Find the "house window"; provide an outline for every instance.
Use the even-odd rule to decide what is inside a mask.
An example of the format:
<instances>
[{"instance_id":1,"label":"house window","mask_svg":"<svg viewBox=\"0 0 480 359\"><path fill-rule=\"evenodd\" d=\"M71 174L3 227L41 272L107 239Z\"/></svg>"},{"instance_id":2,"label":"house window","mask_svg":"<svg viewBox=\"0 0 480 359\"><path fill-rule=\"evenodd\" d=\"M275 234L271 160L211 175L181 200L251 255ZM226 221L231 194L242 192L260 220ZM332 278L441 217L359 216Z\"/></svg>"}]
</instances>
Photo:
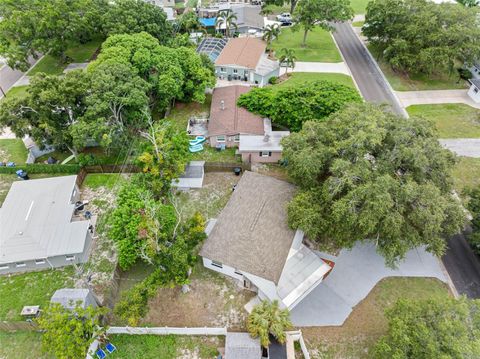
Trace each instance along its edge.
<instances>
[{"instance_id":1,"label":"house window","mask_svg":"<svg viewBox=\"0 0 480 359\"><path fill-rule=\"evenodd\" d=\"M236 74L238 73L238 70L237 69L233 69L233 73Z\"/></svg>"},{"instance_id":2,"label":"house window","mask_svg":"<svg viewBox=\"0 0 480 359\"><path fill-rule=\"evenodd\" d=\"M67 255L65 256L66 260L67 261L74 261L75 259L75 255Z\"/></svg>"},{"instance_id":3,"label":"house window","mask_svg":"<svg viewBox=\"0 0 480 359\"><path fill-rule=\"evenodd\" d=\"M218 143L219 142L225 142L225 136L221 135L223 136L217 136L216 138Z\"/></svg>"},{"instance_id":4,"label":"house window","mask_svg":"<svg viewBox=\"0 0 480 359\"><path fill-rule=\"evenodd\" d=\"M478 93L479 92L478 88L475 87L474 89L474 93Z\"/></svg>"},{"instance_id":5,"label":"house window","mask_svg":"<svg viewBox=\"0 0 480 359\"><path fill-rule=\"evenodd\" d=\"M214 266L219 268L223 268L223 267L222 263L216 262L217 261L213 261L211 262L212 266Z\"/></svg>"},{"instance_id":6,"label":"house window","mask_svg":"<svg viewBox=\"0 0 480 359\"><path fill-rule=\"evenodd\" d=\"M244 275L241 273L243 272L241 272L237 270L235 270L234 273L240 276Z\"/></svg>"},{"instance_id":7,"label":"house window","mask_svg":"<svg viewBox=\"0 0 480 359\"><path fill-rule=\"evenodd\" d=\"M238 134L239 135L235 135L234 138L234 142L239 142L240 140L240 135Z\"/></svg>"},{"instance_id":8,"label":"house window","mask_svg":"<svg viewBox=\"0 0 480 359\"><path fill-rule=\"evenodd\" d=\"M44 259L36 259L35 262L36 265L41 265L46 263L46 260Z\"/></svg>"},{"instance_id":9,"label":"house window","mask_svg":"<svg viewBox=\"0 0 480 359\"><path fill-rule=\"evenodd\" d=\"M9 266L7 265L0 265L0 270L5 270L9 268Z\"/></svg>"},{"instance_id":10,"label":"house window","mask_svg":"<svg viewBox=\"0 0 480 359\"><path fill-rule=\"evenodd\" d=\"M260 157L270 157L272 153L272 152L265 151L261 151L260 153Z\"/></svg>"},{"instance_id":11,"label":"house window","mask_svg":"<svg viewBox=\"0 0 480 359\"><path fill-rule=\"evenodd\" d=\"M17 268L26 267L26 264L23 262L17 262L16 265Z\"/></svg>"},{"instance_id":12,"label":"house window","mask_svg":"<svg viewBox=\"0 0 480 359\"><path fill-rule=\"evenodd\" d=\"M226 73L227 72L226 69L227 68L221 67L220 70L220 72Z\"/></svg>"}]
</instances>

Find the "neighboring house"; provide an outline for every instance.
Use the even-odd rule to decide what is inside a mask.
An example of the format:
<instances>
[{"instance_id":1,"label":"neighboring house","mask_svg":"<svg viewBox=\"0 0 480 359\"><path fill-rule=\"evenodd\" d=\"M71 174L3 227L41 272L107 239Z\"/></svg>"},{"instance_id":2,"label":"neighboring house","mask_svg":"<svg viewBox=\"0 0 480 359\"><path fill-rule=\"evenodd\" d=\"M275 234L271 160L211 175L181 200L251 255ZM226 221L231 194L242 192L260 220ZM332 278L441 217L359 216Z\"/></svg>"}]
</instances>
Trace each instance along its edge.
<instances>
[{"instance_id":1,"label":"neighboring house","mask_svg":"<svg viewBox=\"0 0 480 359\"><path fill-rule=\"evenodd\" d=\"M143 0L146 2L159 7L175 7L175 0Z\"/></svg>"},{"instance_id":2,"label":"neighboring house","mask_svg":"<svg viewBox=\"0 0 480 359\"><path fill-rule=\"evenodd\" d=\"M223 145L226 147L239 147L238 153L241 154L243 162L268 162L273 163L278 162L281 158L282 148L280 144L281 138L289 135L289 131L273 131L270 119L260 117L237 105L237 101L240 95L249 92L251 87L237 85L235 86L219 87L214 89L212 99L208 129L209 142L212 147L218 147Z\"/></svg>"},{"instance_id":3,"label":"neighboring house","mask_svg":"<svg viewBox=\"0 0 480 359\"><path fill-rule=\"evenodd\" d=\"M85 309L89 306L97 307L98 305L92 293L89 289L65 288L55 291L50 301L52 303L57 303L61 304L65 308L71 310L76 308L77 304L84 309Z\"/></svg>"},{"instance_id":4,"label":"neighboring house","mask_svg":"<svg viewBox=\"0 0 480 359\"><path fill-rule=\"evenodd\" d=\"M220 41L206 39L198 46L197 51L208 55L214 61L216 78L230 81L235 80L244 81L250 84L254 84L260 87L267 85L270 78L279 76L280 67L278 61L269 59L266 53L266 44L263 40L252 37L241 37ZM212 46L206 46L207 43Z\"/></svg>"},{"instance_id":5,"label":"neighboring house","mask_svg":"<svg viewBox=\"0 0 480 359\"><path fill-rule=\"evenodd\" d=\"M55 150L53 146L46 146L42 149L38 146L32 138L28 136L25 136L22 140L28 152L26 163L29 164L35 163L35 162L37 158L50 153L54 152Z\"/></svg>"},{"instance_id":6,"label":"neighboring house","mask_svg":"<svg viewBox=\"0 0 480 359\"><path fill-rule=\"evenodd\" d=\"M271 122L268 118L262 119L261 117L250 112L244 108L237 105L237 101L240 95L248 92L252 88L244 86L237 85L235 86L219 87L215 89L213 93L210 114L210 119L208 125L208 134L210 145L216 147L224 145L226 147L239 147L238 153L241 154L243 162L268 162L273 163L278 162L281 158L282 148L280 144L281 138L289 135L289 131L273 131Z\"/></svg>"},{"instance_id":7,"label":"neighboring house","mask_svg":"<svg viewBox=\"0 0 480 359\"><path fill-rule=\"evenodd\" d=\"M246 171L238 183L229 201L217 219L209 222L206 231L208 236L200 252L205 267L237 279L242 287L255 291L259 295L253 300L278 300L281 307L291 310L320 283L331 268L316 254L303 244L303 232L299 230L295 231L288 227L286 207L297 189L291 184L268 176Z\"/></svg>"},{"instance_id":8,"label":"neighboring house","mask_svg":"<svg viewBox=\"0 0 480 359\"><path fill-rule=\"evenodd\" d=\"M204 167L205 161L192 161L186 166L184 174L183 174L177 179L172 181L172 186L181 189L202 188L203 184L204 174Z\"/></svg>"},{"instance_id":9,"label":"neighboring house","mask_svg":"<svg viewBox=\"0 0 480 359\"><path fill-rule=\"evenodd\" d=\"M472 65L472 66L468 68L472 74L473 78L476 79L480 79L480 63L476 62Z\"/></svg>"},{"instance_id":10,"label":"neighboring house","mask_svg":"<svg viewBox=\"0 0 480 359\"><path fill-rule=\"evenodd\" d=\"M469 81L471 85L467 93L471 99L477 103L480 103L480 78L470 79Z\"/></svg>"},{"instance_id":11,"label":"neighboring house","mask_svg":"<svg viewBox=\"0 0 480 359\"><path fill-rule=\"evenodd\" d=\"M79 199L79 190L76 184L76 176L62 176L49 178L14 182L0 210L0 274L11 273L59 267L87 261L91 243L90 222L85 220L72 221L75 209L75 204Z\"/></svg>"},{"instance_id":12,"label":"neighboring house","mask_svg":"<svg viewBox=\"0 0 480 359\"><path fill-rule=\"evenodd\" d=\"M197 13L199 20L204 27L214 29L216 26L216 20L220 11L230 11L234 13L237 18L235 22L237 26L236 30L233 28L231 29L241 34L246 33L250 33L253 31L261 31L266 25L267 18L261 15L261 6L251 5L247 1L244 3L221 3L211 6L200 8ZM221 30L225 30L225 24L219 29Z\"/></svg>"}]
</instances>

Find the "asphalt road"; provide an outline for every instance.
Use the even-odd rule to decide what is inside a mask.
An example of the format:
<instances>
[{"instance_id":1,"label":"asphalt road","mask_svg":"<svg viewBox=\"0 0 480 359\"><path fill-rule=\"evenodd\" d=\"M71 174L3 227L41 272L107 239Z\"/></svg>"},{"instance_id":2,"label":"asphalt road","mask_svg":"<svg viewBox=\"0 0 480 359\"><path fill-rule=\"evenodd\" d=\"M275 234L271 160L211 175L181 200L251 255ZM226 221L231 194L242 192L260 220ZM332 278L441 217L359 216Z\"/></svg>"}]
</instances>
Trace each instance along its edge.
<instances>
[{"instance_id":1,"label":"asphalt road","mask_svg":"<svg viewBox=\"0 0 480 359\"><path fill-rule=\"evenodd\" d=\"M348 23L338 23L334 25L335 29L333 35L342 54L362 95L366 101L377 103L384 103L389 104L393 111L405 117L406 114L393 93L391 88L378 67L362 43ZM442 257L442 261L450 276L459 294L464 294L471 298L480 298L480 261L479 257L475 255L469 246L463 233L454 236L449 239L446 254Z\"/></svg>"}]
</instances>

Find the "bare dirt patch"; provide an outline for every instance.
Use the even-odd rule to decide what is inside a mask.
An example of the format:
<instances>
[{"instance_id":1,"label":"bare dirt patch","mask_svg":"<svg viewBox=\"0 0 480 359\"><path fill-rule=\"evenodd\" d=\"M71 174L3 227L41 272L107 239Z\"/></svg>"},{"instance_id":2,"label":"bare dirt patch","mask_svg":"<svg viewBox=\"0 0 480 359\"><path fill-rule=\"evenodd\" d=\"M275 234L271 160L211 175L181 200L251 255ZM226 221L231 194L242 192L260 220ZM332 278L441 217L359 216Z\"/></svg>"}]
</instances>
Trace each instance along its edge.
<instances>
[{"instance_id":1,"label":"bare dirt patch","mask_svg":"<svg viewBox=\"0 0 480 359\"><path fill-rule=\"evenodd\" d=\"M254 297L255 293L242 289L233 280L204 268L200 262L191 277L190 292L182 293L181 288L160 288L157 294L149 303L149 311L143 321L142 325L168 326L175 327L226 326L231 329L244 329L247 313L243 307L250 299Z\"/></svg>"}]
</instances>

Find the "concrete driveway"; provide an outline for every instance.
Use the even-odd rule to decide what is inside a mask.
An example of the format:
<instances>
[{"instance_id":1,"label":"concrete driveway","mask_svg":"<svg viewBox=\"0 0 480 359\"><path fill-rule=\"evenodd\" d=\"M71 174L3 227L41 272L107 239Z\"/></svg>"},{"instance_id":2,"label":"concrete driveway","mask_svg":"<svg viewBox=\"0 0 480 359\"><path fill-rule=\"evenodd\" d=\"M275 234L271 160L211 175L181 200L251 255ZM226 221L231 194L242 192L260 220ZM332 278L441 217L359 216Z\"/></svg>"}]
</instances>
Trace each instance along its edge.
<instances>
[{"instance_id":1,"label":"concrete driveway","mask_svg":"<svg viewBox=\"0 0 480 359\"><path fill-rule=\"evenodd\" d=\"M336 258L320 254L320 256L335 261L335 267L327 278L321 283L291 311L292 322L297 326L338 326L342 325L356 305L367 296L372 289L381 279L392 276L403 277L433 277L447 283L447 278L438 259L422 249L413 250L408 253L404 261L399 264L397 269L391 269L385 266L383 257L377 254L373 244L358 244L351 250L342 250Z\"/></svg>"},{"instance_id":2,"label":"concrete driveway","mask_svg":"<svg viewBox=\"0 0 480 359\"><path fill-rule=\"evenodd\" d=\"M439 141L443 147L448 149L453 152L459 156L471 157L476 158L480 158L480 139L476 138L459 138L455 139L440 139Z\"/></svg>"}]
</instances>

